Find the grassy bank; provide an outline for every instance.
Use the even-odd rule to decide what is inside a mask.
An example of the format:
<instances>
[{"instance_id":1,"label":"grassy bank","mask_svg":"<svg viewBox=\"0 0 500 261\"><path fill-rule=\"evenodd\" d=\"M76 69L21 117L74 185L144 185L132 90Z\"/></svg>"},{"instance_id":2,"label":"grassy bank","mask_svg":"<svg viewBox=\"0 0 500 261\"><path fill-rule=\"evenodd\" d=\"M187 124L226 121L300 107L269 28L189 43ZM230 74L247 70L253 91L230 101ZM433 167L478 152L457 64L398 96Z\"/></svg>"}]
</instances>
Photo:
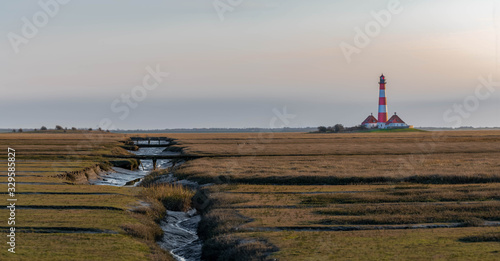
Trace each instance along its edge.
<instances>
[{"instance_id":1,"label":"grassy bank","mask_svg":"<svg viewBox=\"0 0 500 261\"><path fill-rule=\"evenodd\" d=\"M38 133L10 133L0 134L0 142L7 152L7 146L16 150L16 197L19 208L16 212L16 225L19 229L16 238L16 255L5 251L0 251L0 260L10 260L14 257L18 260L173 260L169 253L160 249L155 241L162 232L151 218L137 213L133 210L143 207L141 188L131 188L87 185L89 174L96 172L95 166L109 166L104 154L122 155L129 153L122 148L121 140L128 139L125 135L100 132L50 132ZM0 210L0 220L8 220L9 210L4 208ZM150 233L138 234L134 233L129 227L141 227ZM3 182L7 182L7 168L0 171ZM7 184L0 184L0 192L7 192ZM7 153L0 155L0 160L6 164ZM98 231L97 234L88 234L84 231Z\"/></svg>"}]
</instances>

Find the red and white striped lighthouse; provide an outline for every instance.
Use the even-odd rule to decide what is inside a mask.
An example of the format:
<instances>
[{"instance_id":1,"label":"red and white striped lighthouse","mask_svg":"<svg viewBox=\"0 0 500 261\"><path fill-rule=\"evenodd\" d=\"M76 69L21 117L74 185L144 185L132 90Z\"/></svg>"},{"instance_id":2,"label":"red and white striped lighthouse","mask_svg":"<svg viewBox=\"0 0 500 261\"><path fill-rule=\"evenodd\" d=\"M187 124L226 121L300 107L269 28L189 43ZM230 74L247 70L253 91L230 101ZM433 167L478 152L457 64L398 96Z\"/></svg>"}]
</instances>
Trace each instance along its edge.
<instances>
[{"instance_id":1,"label":"red and white striped lighthouse","mask_svg":"<svg viewBox=\"0 0 500 261\"><path fill-rule=\"evenodd\" d=\"M379 81L380 86L379 99L378 121L380 123L385 123L388 121L387 108L387 102L385 92L386 81L385 80L385 76L382 74L380 77L380 83Z\"/></svg>"},{"instance_id":2,"label":"red and white striped lighthouse","mask_svg":"<svg viewBox=\"0 0 500 261\"><path fill-rule=\"evenodd\" d=\"M396 113L388 120L388 115L386 93L386 83L385 76L382 74L380 77L379 86L380 84L379 97L379 101L378 120L372 115L368 116L365 121L362 122L361 125L368 129L375 128L383 129L404 128L413 128L413 126L407 124L396 115Z\"/></svg>"}]
</instances>

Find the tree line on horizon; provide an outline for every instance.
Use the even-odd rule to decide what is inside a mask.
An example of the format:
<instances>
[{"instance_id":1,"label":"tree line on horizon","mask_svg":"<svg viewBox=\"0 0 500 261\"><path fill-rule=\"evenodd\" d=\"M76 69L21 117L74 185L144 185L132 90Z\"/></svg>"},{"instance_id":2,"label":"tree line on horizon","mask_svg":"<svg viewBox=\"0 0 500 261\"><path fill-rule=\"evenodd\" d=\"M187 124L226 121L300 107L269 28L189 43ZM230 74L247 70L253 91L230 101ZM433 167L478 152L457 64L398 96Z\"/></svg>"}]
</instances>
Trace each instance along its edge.
<instances>
[{"instance_id":1,"label":"tree line on horizon","mask_svg":"<svg viewBox=\"0 0 500 261\"><path fill-rule=\"evenodd\" d=\"M317 133L335 133L350 132L354 132L358 131L367 130L366 126L360 125L352 127L345 128L342 124L336 124L333 126L321 126L317 127Z\"/></svg>"},{"instance_id":2,"label":"tree line on horizon","mask_svg":"<svg viewBox=\"0 0 500 261\"><path fill-rule=\"evenodd\" d=\"M66 132L69 130L68 127L63 127L60 125L56 125L54 129L51 130ZM93 131L93 128L81 128L71 127L70 131ZM33 129L34 132L43 131L49 131L50 129L45 126L41 126L40 129L36 129L38 128ZM16 132L21 133L25 131L21 128L17 129L19 130L13 129L12 128L12 132ZM104 131L100 127L96 130L99 131ZM108 130L106 130L106 132L111 132Z\"/></svg>"}]
</instances>

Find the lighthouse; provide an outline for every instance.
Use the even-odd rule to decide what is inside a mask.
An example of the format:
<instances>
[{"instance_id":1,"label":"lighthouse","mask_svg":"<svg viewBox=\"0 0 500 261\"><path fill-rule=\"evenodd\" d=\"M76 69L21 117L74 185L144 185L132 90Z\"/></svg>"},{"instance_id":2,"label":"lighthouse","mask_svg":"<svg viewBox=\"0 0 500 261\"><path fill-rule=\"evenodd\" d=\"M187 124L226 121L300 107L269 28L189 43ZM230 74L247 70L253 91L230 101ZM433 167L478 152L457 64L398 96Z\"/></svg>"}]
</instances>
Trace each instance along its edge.
<instances>
[{"instance_id":1,"label":"lighthouse","mask_svg":"<svg viewBox=\"0 0 500 261\"><path fill-rule=\"evenodd\" d=\"M378 120L378 128L385 128L385 124L388 120L387 112L387 108L386 91L385 93L386 87L386 82L385 77L383 74L380 76L379 87L379 99Z\"/></svg>"},{"instance_id":2,"label":"lighthouse","mask_svg":"<svg viewBox=\"0 0 500 261\"><path fill-rule=\"evenodd\" d=\"M413 128L413 125L408 125L395 113L389 120L388 115L386 93L386 80L384 75L382 74L379 81L379 102L378 115L378 119L371 115L366 118L361 124L363 126L368 128L390 129L395 128Z\"/></svg>"}]
</instances>

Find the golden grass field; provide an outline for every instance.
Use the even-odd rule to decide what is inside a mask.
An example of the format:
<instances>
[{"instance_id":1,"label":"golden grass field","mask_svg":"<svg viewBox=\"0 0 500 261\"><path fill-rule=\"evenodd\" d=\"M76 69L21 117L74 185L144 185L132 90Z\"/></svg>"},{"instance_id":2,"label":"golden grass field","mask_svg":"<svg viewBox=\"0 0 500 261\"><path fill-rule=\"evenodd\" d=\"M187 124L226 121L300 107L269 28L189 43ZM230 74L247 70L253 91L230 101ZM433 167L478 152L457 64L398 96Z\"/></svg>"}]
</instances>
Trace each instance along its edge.
<instances>
[{"instance_id":1,"label":"golden grass field","mask_svg":"<svg viewBox=\"0 0 500 261\"><path fill-rule=\"evenodd\" d=\"M500 131L450 131L446 132L398 132L343 134L266 133L210 134L113 134L96 132L88 133L16 133L0 134L0 145L16 149L16 186L18 205L36 208L18 209L16 218L17 226L26 228L18 234L17 260L171 260L168 254L158 248L154 241L160 233L155 222L162 218L166 208L187 209L193 193L179 187L150 187L144 188L97 186L76 183L59 174L96 166L109 160L103 155L123 155L128 153L120 147L129 136L167 137L176 139L177 146L184 148L184 153L206 156L183 164L175 172L176 177L212 184L203 188L193 197L194 205L204 214L198 234L205 240L204 257L208 260L260 260L264 259L301 260L500 260L500 204ZM99 229L105 233L39 233L41 228ZM7 182L7 168L0 171L2 182ZM0 182L0 193L6 197L7 185ZM8 213L5 207L0 213L0 220L7 220ZM10 259L6 250L0 252L0 260ZM143 201L149 202L152 207L144 207ZM0 158L5 164L7 152Z\"/></svg>"},{"instance_id":2,"label":"golden grass field","mask_svg":"<svg viewBox=\"0 0 500 261\"><path fill-rule=\"evenodd\" d=\"M213 184L203 191L210 203L205 208L200 233L206 239L204 257L211 258L220 255L230 257L236 253L288 260L472 260L500 260L499 244L500 198L500 131L451 131L438 132L331 134L278 133L270 134L177 134L168 136L176 139L186 152L211 156L185 163L175 174L180 177Z\"/></svg>"}]
</instances>

